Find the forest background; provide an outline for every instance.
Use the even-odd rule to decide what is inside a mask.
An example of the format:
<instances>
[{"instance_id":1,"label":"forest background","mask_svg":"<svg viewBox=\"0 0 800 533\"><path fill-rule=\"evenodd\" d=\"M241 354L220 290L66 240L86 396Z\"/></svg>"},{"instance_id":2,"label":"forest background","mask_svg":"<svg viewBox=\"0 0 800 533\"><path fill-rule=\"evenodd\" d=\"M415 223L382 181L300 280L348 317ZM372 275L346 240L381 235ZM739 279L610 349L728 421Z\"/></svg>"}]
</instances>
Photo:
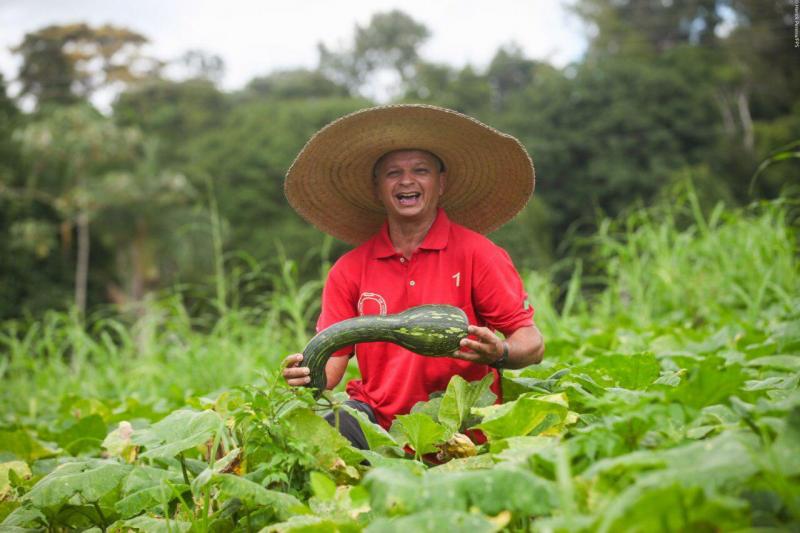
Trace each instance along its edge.
<instances>
[{"instance_id":1,"label":"forest background","mask_svg":"<svg viewBox=\"0 0 800 533\"><path fill-rule=\"evenodd\" d=\"M637 207L670 200L678 186L690 180L702 209L797 195L797 141L800 137L800 82L794 1L712 0L637 1L578 0L570 5L588 31L589 45L581 59L562 68L528 58L513 42L498 49L487 68L431 62L421 55L421 47L436 30L398 10L375 14L367 25L355 27L350 41L336 48L318 45L318 67L275 71L253 79L242 90L224 91L218 86L225 63L211 51L190 50L180 59L185 77L170 79L168 62L141 52L149 37L132 28L66 23L29 32L13 51L22 60L17 79L0 81L0 320L39 316L51 309L141 317L157 294L180 294L192 315L217 314L219 302L237 306L257 303L274 289L275 277L263 273L280 272L283 263L297 266L300 281L319 279L320 269L349 248L308 225L291 210L282 193L283 176L297 153L316 130L343 114L375 105L366 95L376 79L396 79L389 101L436 104L458 110L519 138L533 156L537 177L535 198L521 214L490 237L509 251L520 270L545 270L564 285L590 247L588 238L603 217L617 217ZM92 106L92 96L111 87L120 90L109 111L102 113ZM13 99L6 89L13 80L22 88ZM586 263L584 275L591 290L592 264ZM764 166L777 152L787 161ZM22 110L21 99L35 103L32 109Z\"/></svg>"}]
</instances>

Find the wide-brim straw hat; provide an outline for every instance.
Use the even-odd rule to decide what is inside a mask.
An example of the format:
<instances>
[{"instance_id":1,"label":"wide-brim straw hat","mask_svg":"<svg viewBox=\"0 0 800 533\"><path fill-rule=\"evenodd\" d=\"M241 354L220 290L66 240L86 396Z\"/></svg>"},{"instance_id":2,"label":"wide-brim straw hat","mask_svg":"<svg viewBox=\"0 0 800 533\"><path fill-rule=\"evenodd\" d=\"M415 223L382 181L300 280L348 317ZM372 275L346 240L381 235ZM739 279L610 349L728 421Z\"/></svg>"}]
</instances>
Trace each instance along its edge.
<instances>
[{"instance_id":1,"label":"wide-brim straw hat","mask_svg":"<svg viewBox=\"0 0 800 533\"><path fill-rule=\"evenodd\" d=\"M434 153L444 162L447 178L439 204L453 221L483 234L493 231L514 217L527 203L533 192L535 180L532 159L518 140L470 117L452 110L433 106L404 104L375 107L349 114L325 126L312 137L300 152L287 173L284 188L289 203L301 216L319 229L347 243L357 245L367 240L379 230L386 217L385 210L373 193L372 173L376 161L387 152L402 149L421 149Z\"/></svg>"}]
</instances>

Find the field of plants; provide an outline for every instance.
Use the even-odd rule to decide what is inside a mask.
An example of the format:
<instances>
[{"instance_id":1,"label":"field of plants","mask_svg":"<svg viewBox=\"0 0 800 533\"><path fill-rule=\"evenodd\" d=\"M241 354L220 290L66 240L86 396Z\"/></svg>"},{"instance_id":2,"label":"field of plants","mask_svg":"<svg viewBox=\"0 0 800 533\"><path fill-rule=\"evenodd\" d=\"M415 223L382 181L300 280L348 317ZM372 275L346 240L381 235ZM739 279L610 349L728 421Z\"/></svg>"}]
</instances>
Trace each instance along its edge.
<instances>
[{"instance_id":1,"label":"field of plants","mask_svg":"<svg viewBox=\"0 0 800 533\"><path fill-rule=\"evenodd\" d=\"M486 383L453 379L447 389L398 419L389 432L364 424L371 450L355 450L318 415L342 409L343 392L332 393L315 402L309 390L289 390L279 376L280 359L305 345L317 312L321 281L299 284L294 263L286 262L283 272L268 272L233 256L220 265L215 298L202 313L191 312L185 290L159 296L130 320L95 314L84 323L73 315L53 312L38 320L6 322L0 329L0 528L4 531L454 531L800 531L800 287L796 206L785 200L755 204L743 210L702 209L690 188L677 193L667 206L634 211L622 220L604 222L598 234L580 245L591 248L592 261L561 263L550 272L526 272L523 276L548 346L543 364L503 375L505 403L496 405ZM488 440L471 450L468 442L456 447L465 457L453 458L453 437L479 428Z\"/></svg>"}]
</instances>

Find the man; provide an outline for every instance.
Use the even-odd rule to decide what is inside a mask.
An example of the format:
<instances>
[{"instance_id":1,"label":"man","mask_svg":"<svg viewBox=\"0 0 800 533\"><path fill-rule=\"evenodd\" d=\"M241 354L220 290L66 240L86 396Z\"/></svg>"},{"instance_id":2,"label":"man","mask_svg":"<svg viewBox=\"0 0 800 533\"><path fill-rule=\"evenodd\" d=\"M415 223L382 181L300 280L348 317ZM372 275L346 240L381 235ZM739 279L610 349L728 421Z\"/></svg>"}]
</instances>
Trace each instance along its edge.
<instances>
[{"instance_id":1,"label":"man","mask_svg":"<svg viewBox=\"0 0 800 533\"><path fill-rule=\"evenodd\" d=\"M500 397L499 368L520 368L540 362L545 348L521 281L507 253L483 236L512 218L524 206L533 191L534 175L531 159L517 140L455 111L430 106L402 105L374 108L351 114L325 127L307 143L288 172L284 190L294 210L322 230L358 247L341 257L332 268L324 289L318 331L342 320L365 314L394 314L416 305L435 303L455 305L464 310L470 322L470 338L462 340L460 349L450 357L436 358L423 357L391 343L366 343L337 350L326 366L328 388L339 384L350 356L356 355L362 378L346 385L352 406L366 413L370 419L388 429L395 415L407 413L416 402L427 400L430 393L445 389L451 377L457 374L471 382L494 372L494 392ZM301 353L287 356L283 374L290 386L308 384L309 368L303 367ZM340 430L356 447L367 447L356 421L348 415L340 419Z\"/></svg>"}]
</instances>

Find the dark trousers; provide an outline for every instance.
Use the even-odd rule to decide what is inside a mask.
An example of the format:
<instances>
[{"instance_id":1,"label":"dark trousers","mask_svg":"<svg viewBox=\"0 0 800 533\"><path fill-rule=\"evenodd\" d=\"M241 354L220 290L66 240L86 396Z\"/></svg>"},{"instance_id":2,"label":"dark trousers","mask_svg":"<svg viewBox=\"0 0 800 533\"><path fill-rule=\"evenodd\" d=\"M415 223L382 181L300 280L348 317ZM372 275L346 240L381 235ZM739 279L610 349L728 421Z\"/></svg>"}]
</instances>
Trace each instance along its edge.
<instances>
[{"instance_id":1,"label":"dark trousers","mask_svg":"<svg viewBox=\"0 0 800 533\"><path fill-rule=\"evenodd\" d=\"M344 437L348 439L355 448L362 449L369 449L367 441L356 418L343 409L339 409L339 431ZM355 400L346 400L345 405L365 413L371 422L377 424L376 418L370 406L363 402ZM332 412L324 417L326 421L334 427L336 426L335 414Z\"/></svg>"}]
</instances>

